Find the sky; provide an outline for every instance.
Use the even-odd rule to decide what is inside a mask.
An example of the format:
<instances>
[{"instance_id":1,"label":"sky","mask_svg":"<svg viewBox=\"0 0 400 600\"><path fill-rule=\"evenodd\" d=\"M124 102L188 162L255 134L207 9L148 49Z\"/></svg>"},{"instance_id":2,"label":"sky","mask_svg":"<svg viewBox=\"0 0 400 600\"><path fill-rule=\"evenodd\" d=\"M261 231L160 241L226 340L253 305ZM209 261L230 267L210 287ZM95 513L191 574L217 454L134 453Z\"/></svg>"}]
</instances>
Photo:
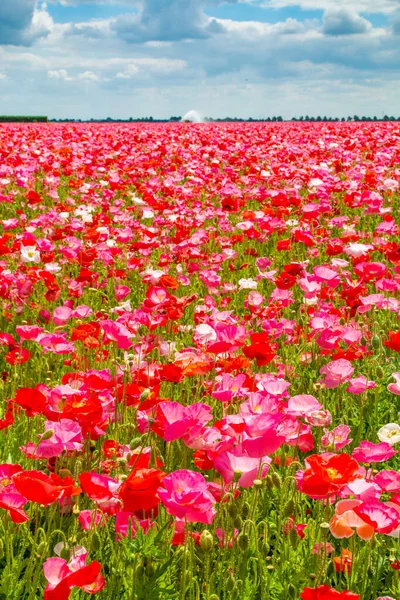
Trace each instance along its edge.
<instances>
[{"instance_id":1,"label":"sky","mask_svg":"<svg viewBox=\"0 0 400 600\"><path fill-rule=\"evenodd\" d=\"M270 117L280 115L286 118L308 116L400 116L400 0L46 0L0 0L0 114L47 115L51 118L123 118L152 116L159 119L182 115L193 108L208 117Z\"/></svg>"}]
</instances>

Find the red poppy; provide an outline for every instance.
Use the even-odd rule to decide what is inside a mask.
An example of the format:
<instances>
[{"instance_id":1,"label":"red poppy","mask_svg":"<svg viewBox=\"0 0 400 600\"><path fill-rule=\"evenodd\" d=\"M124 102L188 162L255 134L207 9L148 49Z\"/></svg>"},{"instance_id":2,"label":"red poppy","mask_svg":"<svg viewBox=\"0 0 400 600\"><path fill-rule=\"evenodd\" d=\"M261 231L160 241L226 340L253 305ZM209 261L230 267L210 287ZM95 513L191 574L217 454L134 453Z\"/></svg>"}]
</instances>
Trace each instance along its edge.
<instances>
[{"instance_id":1,"label":"red poppy","mask_svg":"<svg viewBox=\"0 0 400 600\"><path fill-rule=\"evenodd\" d=\"M31 352L24 348L16 348L12 350L5 355L5 359L9 364L13 365L22 364L28 361L32 356Z\"/></svg>"},{"instance_id":2,"label":"red poppy","mask_svg":"<svg viewBox=\"0 0 400 600\"><path fill-rule=\"evenodd\" d=\"M277 344L270 342L266 333L253 333L250 336L251 345L243 347L243 352L247 358L251 359L255 358L258 366L263 366L271 362L276 355Z\"/></svg>"},{"instance_id":3,"label":"red poppy","mask_svg":"<svg viewBox=\"0 0 400 600\"><path fill-rule=\"evenodd\" d=\"M304 473L300 491L312 497L322 497L337 491L344 485L354 480L356 476L359 466L358 462L346 453L342 453L325 458L318 454L311 455L306 459L309 466Z\"/></svg>"},{"instance_id":4,"label":"red poppy","mask_svg":"<svg viewBox=\"0 0 400 600\"><path fill-rule=\"evenodd\" d=\"M347 590L340 592L332 588L327 585L321 585L316 588L312 588L308 587L304 588L300 595L302 600L360 600L360 595Z\"/></svg>"},{"instance_id":5,"label":"red poppy","mask_svg":"<svg viewBox=\"0 0 400 600\"><path fill-rule=\"evenodd\" d=\"M149 511L156 508L160 501L157 492L166 473L156 469L134 469L130 474L121 487L119 494L120 499L123 501L124 511L132 512L143 511Z\"/></svg>"},{"instance_id":6,"label":"red poppy","mask_svg":"<svg viewBox=\"0 0 400 600\"><path fill-rule=\"evenodd\" d=\"M385 345L385 346L397 352L400 352L400 331L396 331L398 332L389 332L389 340L382 343Z\"/></svg>"},{"instance_id":7,"label":"red poppy","mask_svg":"<svg viewBox=\"0 0 400 600\"><path fill-rule=\"evenodd\" d=\"M27 415L30 416L41 413L46 406L47 402L46 397L37 388L21 388L17 390L15 398L12 401L20 406L25 410Z\"/></svg>"},{"instance_id":8,"label":"red poppy","mask_svg":"<svg viewBox=\"0 0 400 600\"><path fill-rule=\"evenodd\" d=\"M275 280L276 288L286 290L290 289L295 285L297 280L295 276L287 272L282 272Z\"/></svg>"},{"instance_id":9,"label":"red poppy","mask_svg":"<svg viewBox=\"0 0 400 600\"><path fill-rule=\"evenodd\" d=\"M40 471L30 470L32 471L22 471L13 475L12 480L19 493L30 501L39 503L46 506L62 498L79 495L81 491L80 487L76 487L73 478L69 476L62 478L55 474L47 475Z\"/></svg>"}]
</instances>

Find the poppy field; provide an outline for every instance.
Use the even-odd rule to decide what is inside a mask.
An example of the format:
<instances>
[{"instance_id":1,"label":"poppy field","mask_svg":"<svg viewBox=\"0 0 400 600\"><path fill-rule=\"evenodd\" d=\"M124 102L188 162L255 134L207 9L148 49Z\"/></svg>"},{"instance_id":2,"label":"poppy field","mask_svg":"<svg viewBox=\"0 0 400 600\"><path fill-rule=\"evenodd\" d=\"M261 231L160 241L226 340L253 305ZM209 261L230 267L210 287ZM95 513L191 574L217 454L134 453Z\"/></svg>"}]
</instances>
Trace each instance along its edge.
<instances>
[{"instance_id":1,"label":"poppy field","mask_svg":"<svg viewBox=\"0 0 400 600\"><path fill-rule=\"evenodd\" d=\"M0 127L0 600L82 600L91 594L100 600L400 600L400 568L400 125L395 123L349 123L175 124L6 124Z\"/></svg>"}]
</instances>

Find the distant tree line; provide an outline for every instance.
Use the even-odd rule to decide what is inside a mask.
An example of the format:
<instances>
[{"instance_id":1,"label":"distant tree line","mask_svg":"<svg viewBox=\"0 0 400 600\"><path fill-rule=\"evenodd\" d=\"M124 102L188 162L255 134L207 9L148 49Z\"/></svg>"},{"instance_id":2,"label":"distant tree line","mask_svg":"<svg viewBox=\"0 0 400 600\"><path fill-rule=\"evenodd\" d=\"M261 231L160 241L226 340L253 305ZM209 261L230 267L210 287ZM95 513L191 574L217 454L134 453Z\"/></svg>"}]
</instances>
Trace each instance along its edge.
<instances>
[{"instance_id":1,"label":"distant tree line","mask_svg":"<svg viewBox=\"0 0 400 600\"><path fill-rule=\"evenodd\" d=\"M400 117L384 115L383 117L368 117L355 115L346 117L335 117L319 116L315 117L306 115L307 116L293 117L290 119L285 119L281 116L276 116L264 118L255 118L251 117L247 118L234 117L214 118L205 117L205 122L281 122L286 121L299 122L369 122L392 121L400 121ZM147 117L122 119L114 119L110 117L103 119L75 119L71 118L57 119L50 119L46 116L0 116L0 122L36 122L83 123L130 123L134 122L143 123L154 123L177 122L181 121L182 116L172 116L168 119L158 119L151 116Z\"/></svg>"},{"instance_id":2,"label":"distant tree line","mask_svg":"<svg viewBox=\"0 0 400 600\"><path fill-rule=\"evenodd\" d=\"M285 119L281 116L277 116L262 118L255 118L251 117L247 118L233 117L215 118L207 117L203 120L207 122L281 122L285 121L316 122L359 122L400 121L400 117L390 116L386 115L382 117L369 117L356 115L345 118L321 116L314 117L306 115L307 116L293 117L290 119ZM50 119L51 122L68 122L111 123L141 122L150 123L179 122L183 118L180 116L172 116L168 119L158 119L151 116L147 117L135 118L131 117L126 119L115 119L108 117L104 119Z\"/></svg>"},{"instance_id":3,"label":"distant tree line","mask_svg":"<svg viewBox=\"0 0 400 600\"><path fill-rule=\"evenodd\" d=\"M47 122L49 117L45 116L1 116L0 114L0 122Z\"/></svg>"}]
</instances>

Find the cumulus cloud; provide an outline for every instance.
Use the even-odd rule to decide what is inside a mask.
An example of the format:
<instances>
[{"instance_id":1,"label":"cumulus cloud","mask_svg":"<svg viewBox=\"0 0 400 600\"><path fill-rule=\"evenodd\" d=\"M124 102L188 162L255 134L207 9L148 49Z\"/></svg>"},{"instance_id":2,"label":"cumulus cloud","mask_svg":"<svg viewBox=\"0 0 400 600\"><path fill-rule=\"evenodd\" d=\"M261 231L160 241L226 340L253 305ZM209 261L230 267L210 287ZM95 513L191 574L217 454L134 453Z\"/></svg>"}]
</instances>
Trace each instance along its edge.
<instances>
[{"instance_id":1,"label":"cumulus cloud","mask_svg":"<svg viewBox=\"0 0 400 600\"><path fill-rule=\"evenodd\" d=\"M141 43L151 41L177 41L187 39L204 39L214 34L220 33L222 29L217 20L206 16L203 10L205 4L219 4L218 0L211 0L207 2L203 0L143 0L140 4L140 11L138 15L132 14L122 15L118 17L112 27L118 36L126 42L135 43ZM230 0L232 4L238 0Z\"/></svg>"},{"instance_id":2,"label":"cumulus cloud","mask_svg":"<svg viewBox=\"0 0 400 600\"><path fill-rule=\"evenodd\" d=\"M349 8L330 8L325 11L323 16L322 31L325 35L331 35L335 36L346 35L360 34L368 32L372 27L371 23L366 19L357 14L355 11Z\"/></svg>"},{"instance_id":3,"label":"cumulus cloud","mask_svg":"<svg viewBox=\"0 0 400 600\"><path fill-rule=\"evenodd\" d=\"M2 0L0 3L0 45L30 46L36 40L41 37L45 36L50 32L53 25L53 21L46 9L46 3L37 6L37 0Z\"/></svg>"}]
</instances>

